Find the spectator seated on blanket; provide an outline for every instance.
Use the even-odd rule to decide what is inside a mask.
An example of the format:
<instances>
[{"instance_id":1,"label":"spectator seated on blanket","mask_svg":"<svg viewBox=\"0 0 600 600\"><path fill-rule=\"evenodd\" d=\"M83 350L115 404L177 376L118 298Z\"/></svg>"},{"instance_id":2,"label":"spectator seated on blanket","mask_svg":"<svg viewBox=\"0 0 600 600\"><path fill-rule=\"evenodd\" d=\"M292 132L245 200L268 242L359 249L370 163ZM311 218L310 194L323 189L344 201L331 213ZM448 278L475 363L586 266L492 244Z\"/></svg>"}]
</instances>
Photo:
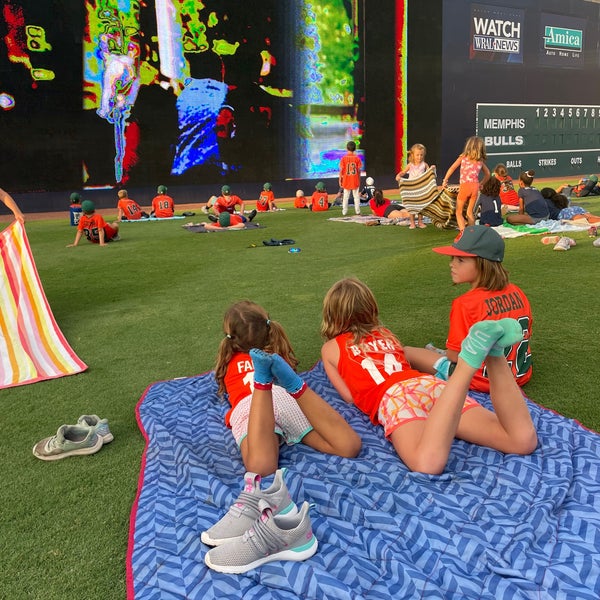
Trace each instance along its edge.
<instances>
[{"instance_id":1,"label":"spectator seated on blanket","mask_svg":"<svg viewBox=\"0 0 600 600\"><path fill-rule=\"evenodd\" d=\"M167 187L163 185L159 185L157 189L157 196L154 197L152 201L152 207L151 216L157 218L172 218L174 215L175 206L172 197L167 195Z\"/></svg>"},{"instance_id":2,"label":"spectator seated on blanket","mask_svg":"<svg viewBox=\"0 0 600 600\"><path fill-rule=\"evenodd\" d=\"M271 319L266 310L258 304L248 301L241 301L229 307L224 316L223 325L224 336L219 346L215 370L219 396L226 395L231 407L225 417L225 424L230 427L241 454L246 470L262 475L268 475L278 468L280 446L283 439L288 444L303 443L320 452L350 458L357 457L361 448L361 439L337 411L306 384L295 371L298 363L288 338L281 324Z\"/></svg>"},{"instance_id":3,"label":"spectator seated on blanket","mask_svg":"<svg viewBox=\"0 0 600 600\"><path fill-rule=\"evenodd\" d=\"M303 190L298 190L296 191L294 203L294 207L297 208L306 209L310 206L308 206L308 201L304 194Z\"/></svg>"},{"instance_id":4,"label":"spectator seated on blanket","mask_svg":"<svg viewBox=\"0 0 600 600\"><path fill-rule=\"evenodd\" d=\"M323 302L321 333L325 340L321 353L324 368L331 382L343 399L368 416L373 424L381 424L388 439L409 470L429 474L440 474L445 470L454 438L507 453L524 455L532 453L537 447L537 435L524 397L516 383L505 357L505 349L519 344L524 336L521 326L515 319L483 320L472 325L462 342L455 369L446 382L417 370L410 363L398 338L380 322L377 303L371 290L361 280L350 278L336 282L328 291ZM467 395L472 379L484 365L491 384L490 397L494 411L489 410Z\"/></svg>"},{"instance_id":5,"label":"spectator seated on blanket","mask_svg":"<svg viewBox=\"0 0 600 600\"><path fill-rule=\"evenodd\" d=\"M519 322L523 330L523 339L504 351L514 378L520 387L528 382L532 375L532 360L529 342L532 330L532 316L530 304L524 292L517 286L509 281L508 273L502 265L505 248L504 239L493 229L480 224L466 228L451 246L434 248L435 253L451 256L450 265L451 280L454 285L468 284L469 290L452 301L449 327L444 354L425 348L405 347L406 356L415 369L447 379L457 361L462 343L472 325L482 320L497 320L508 317ZM483 392L491 391L487 370L478 369L471 382L472 389Z\"/></svg>"},{"instance_id":6,"label":"spectator seated on blanket","mask_svg":"<svg viewBox=\"0 0 600 600\"><path fill-rule=\"evenodd\" d=\"M260 194L258 199L256 203L256 208L258 212L273 211L278 210L275 203L275 199L271 184L266 182L263 186L263 190Z\"/></svg>"},{"instance_id":7,"label":"spectator seated on blanket","mask_svg":"<svg viewBox=\"0 0 600 600\"><path fill-rule=\"evenodd\" d=\"M231 194L231 189L229 185L224 185L221 189L221 195L215 199L212 205L212 210L217 216L223 212L227 212L232 214L237 211L239 213L243 215L245 210L245 204L239 196Z\"/></svg>"},{"instance_id":8,"label":"spectator seated on blanket","mask_svg":"<svg viewBox=\"0 0 600 600\"><path fill-rule=\"evenodd\" d=\"M372 212L376 216L390 219L409 220L411 219L411 215L401 204L393 203L388 199L383 197L383 190L376 188L373 197L369 202L369 206ZM414 224L414 216L412 216L412 221Z\"/></svg>"},{"instance_id":9,"label":"spectator seated on blanket","mask_svg":"<svg viewBox=\"0 0 600 600\"><path fill-rule=\"evenodd\" d=\"M546 200L538 189L532 186L535 174L534 170L529 170L520 172L519 181L519 189L518 194L520 203L519 204L519 213L507 213L506 218L508 223L517 225L524 224L536 224L541 221L549 219L550 209Z\"/></svg>"},{"instance_id":10,"label":"spectator seated on blanket","mask_svg":"<svg viewBox=\"0 0 600 600\"><path fill-rule=\"evenodd\" d=\"M247 218L243 215L233 214L225 211L218 215L217 222L213 222L204 224L205 229L210 230L235 229L244 229L247 223L253 220L257 213L254 209Z\"/></svg>"},{"instance_id":11,"label":"spectator seated on blanket","mask_svg":"<svg viewBox=\"0 0 600 600\"><path fill-rule=\"evenodd\" d=\"M132 199L128 197L128 192L124 189L118 190L118 221L125 221L130 220L130 221L149 218L149 215L144 211L143 211L138 203Z\"/></svg>"},{"instance_id":12,"label":"spectator seated on blanket","mask_svg":"<svg viewBox=\"0 0 600 600\"><path fill-rule=\"evenodd\" d=\"M371 177L367 177L366 181L366 185L361 189L360 195L361 203L368 203L373 197L375 190L374 179Z\"/></svg>"},{"instance_id":13,"label":"spectator seated on blanket","mask_svg":"<svg viewBox=\"0 0 600 600\"><path fill-rule=\"evenodd\" d=\"M15 220L19 221L21 224L25 224L25 218L14 199L4 190L0 188L0 199L7 208L13 213Z\"/></svg>"},{"instance_id":14,"label":"spectator seated on blanket","mask_svg":"<svg viewBox=\"0 0 600 600\"><path fill-rule=\"evenodd\" d=\"M315 186L315 192L313 192L310 202L309 209L314 212L325 211L329 209L331 205L328 201L328 195L324 183L320 181Z\"/></svg>"},{"instance_id":15,"label":"spectator seated on blanket","mask_svg":"<svg viewBox=\"0 0 600 600\"><path fill-rule=\"evenodd\" d=\"M567 196L584 197L590 195L600 195L600 187L598 184L598 175L592 174L587 177L582 177L574 187L568 184L563 185L556 189L556 193L561 193Z\"/></svg>"},{"instance_id":16,"label":"spectator seated on blanket","mask_svg":"<svg viewBox=\"0 0 600 600\"><path fill-rule=\"evenodd\" d=\"M82 236L85 236L89 242L105 246L107 242L118 241L120 238L118 234L119 228L118 222L107 224L102 216L95 212L95 206L93 202L89 200L85 200L81 203L82 213L77 226L77 230L74 242L66 247L73 247L77 246Z\"/></svg>"},{"instance_id":17,"label":"spectator seated on blanket","mask_svg":"<svg viewBox=\"0 0 600 600\"><path fill-rule=\"evenodd\" d=\"M549 199L551 203L554 207L556 212L556 216L551 216L551 218L559 220L567 220L578 221L584 224L595 224L600 223L600 216L593 215L580 206L570 204L569 199L563 194L554 193ZM546 190L551 190L551 188L543 188L542 193Z\"/></svg>"},{"instance_id":18,"label":"spectator seated on blanket","mask_svg":"<svg viewBox=\"0 0 600 600\"><path fill-rule=\"evenodd\" d=\"M502 204L500 196L501 181L492 175L482 186L482 188L474 207L474 214L477 215L479 209L479 224L492 227L496 227L503 224L502 209Z\"/></svg>"},{"instance_id":19,"label":"spectator seated on blanket","mask_svg":"<svg viewBox=\"0 0 600 600\"><path fill-rule=\"evenodd\" d=\"M499 163L494 168L492 175L499 180L501 184L499 193L503 207L503 213L509 210L513 210L519 206L519 198L517 193L514 188L513 179L509 176L507 168L503 163Z\"/></svg>"}]
</instances>

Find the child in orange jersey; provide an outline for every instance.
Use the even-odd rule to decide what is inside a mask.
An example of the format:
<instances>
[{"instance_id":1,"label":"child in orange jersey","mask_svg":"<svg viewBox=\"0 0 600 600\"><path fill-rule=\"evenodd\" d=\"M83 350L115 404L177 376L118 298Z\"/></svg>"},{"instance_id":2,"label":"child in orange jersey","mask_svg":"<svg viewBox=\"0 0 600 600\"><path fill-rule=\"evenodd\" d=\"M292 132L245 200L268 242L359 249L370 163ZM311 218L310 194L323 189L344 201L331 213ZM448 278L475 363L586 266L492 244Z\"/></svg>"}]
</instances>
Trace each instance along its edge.
<instances>
[{"instance_id":1,"label":"child in orange jersey","mask_svg":"<svg viewBox=\"0 0 600 600\"><path fill-rule=\"evenodd\" d=\"M369 416L373 424L381 424L399 456L410 470L437 475L444 471L455 437L507 453L528 454L536 449L537 437L527 406L504 357L504 348L519 341L523 335L520 325L512 319L497 321L482 321L474 325L463 342L455 371L447 382L413 369L406 358L400 341L380 323L377 303L370 289L361 281L351 278L339 281L330 288L324 299L321 332L326 341L322 348L322 358L328 377L342 398ZM472 377L484 361L493 382L491 399L495 412L488 410L467 395Z\"/></svg>"},{"instance_id":2,"label":"child in orange jersey","mask_svg":"<svg viewBox=\"0 0 600 600\"><path fill-rule=\"evenodd\" d=\"M449 179L456 169L460 167L459 191L456 202L456 217L459 228L462 232L466 225L475 225L475 219L473 211L478 197L481 184L485 183L490 176L490 172L485 163L487 156L485 145L483 139L475 135L467 139L463 151L447 171L443 183L443 187L447 187ZM465 222L464 215L465 203L466 205L467 222ZM479 175L483 170L484 176L480 183Z\"/></svg>"},{"instance_id":3,"label":"child in orange jersey","mask_svg":"<svg viewBox=\"0 0 600 600\"><path fill-rule=\"evenodd\" d=\"M250 301L241 301L230 306L225 313L223 327L225 335L219 347L215 369L215 375L220 395L226 394L231 407L225 418L239 447L246 470L263 475L272 473L278 468L279 448L282 439L288 444L303 443L321 452L347 457L357 457L361 447L360 438L341 416L324 400L305 383L295 371L298 362L283 327L271 319L264 308Z\"/></svg>"},{"instance_id":4,"label":"child in orange jersey","mask_svg":"<svg viewBox=\"0 0 600 600\"><path fill-rule=\"evenodd\" d=\"M167 187L163 185L159 185L157 189L157 196L154 197L152 201L152 209L151 216L158 218L172 218L174 215L174 202L171 197L167 195Z\"/></svg>"},{"instance_id":5,"label":"child in orange jersey","mask_svg":"<svg viewBox=\"0 0 600 600\"><path fill-rule=\"evenodd\" d=\"M355 214L360 215L360 195L359 191L360 183L360 176L362 165L360 158L356 153L356 145L354 141L349 141L346 146L347 150L347 154L342 157L340 161L340 169L339 182L340 186L343 190L342 203L342 215L345 216L348 211L348 204L350 195L352 194L354 201Z\"/></svg>"},{"instance_id":6,"label":"child in orange jersey","mask_svg":"<svg viewBox=\"0 0 600 600\"><path fill-rule=\"evenodd\" d=\"M73 244L70 244L66 247L73 247L77 246L82 236L85 236L90 242L105 246L107 242L114 241L118 241L120 238L118 234L119 226L117 222L107 224L101 215L95 212L95 206L93 202L89 200L85 200L81 203L82 213L78 223L76 236Z\"/></svg>"},{"instance_id":7,"label":"child in orange jersey","mask_svg":"<svg viewBox=\"0 0 600 600\"><path fill-rule=\"evenodd\" d=\"M118 191L118 221L131 220L137 220L150 217L147 213L143 211L138 203L132 199L128 197L128 193L127 190L123 189Z\"/></svg>"},{"instance_id":8,"label":"child in orange jersey","mask_svg":"<svg viewBox=\"0 0 600 600\"><path fill-rule=\"evenodd\" d=\"M277 210L277 206L275 204L275 199L271 184L266 182L263 186L263 190L260 195L256 203L256 208L258 212L263 212Z\"/></svg>"},{"instance_id":9,"label":"child in orange jersey","mask_svg":"<svg viewBox=\"0 0 600 600\"><path fill-rule=\"evenodd\" d=\"M304 209L308 208L308 201L304 194L303 190L297 190L295 196L294 203L294 207L296 208L300 208Z\"/></svg>"},{"instance_id":10,"label":"child in orange jersey","mask_svg":"<svg viewBox=\"0 0 600 600\"><path fill-rule=\"evenodd\" d=\"M331 204L328 200L328 195L323 182L318 182L315 186L315 191L312 195L309 208L312 212L326 211L330 208Z\"/></svg>"},{"instance_id":11,"label":"child in orange jersey","mask_svg":"<svg viewBox=\"0 0 600 600\"><path fill-rule=\"evenodd\" d=\"M505 165L500 163L494 167L493 174L500 182L500 197L502 204L511 210L518 209L519 203L519 198L517 192L514 188L513 179L508 175L508 171Z\"/></svg>"}]
</instances>

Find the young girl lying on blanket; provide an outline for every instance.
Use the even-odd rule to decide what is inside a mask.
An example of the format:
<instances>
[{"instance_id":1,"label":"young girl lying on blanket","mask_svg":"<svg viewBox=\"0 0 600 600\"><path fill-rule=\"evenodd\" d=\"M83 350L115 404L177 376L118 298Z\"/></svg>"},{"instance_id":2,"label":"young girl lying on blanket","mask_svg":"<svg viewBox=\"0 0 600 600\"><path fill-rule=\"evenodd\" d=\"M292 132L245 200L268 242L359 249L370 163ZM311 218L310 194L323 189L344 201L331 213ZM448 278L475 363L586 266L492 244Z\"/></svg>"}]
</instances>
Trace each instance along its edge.
<instances>
[{"instance_id":1,"label":"young girl lying on blanket","mask_svg":"<svg viewBox=\"0 0 600 600\"><path fill-rule=\"evenodd\" d=\"M457 361L462 342L472 325L483 320L497 320L508 317L517 320L523 329L523 340L505 350L505 355L517 384L521 386L528 382L532 375L532 359L530 343L532 328L532 315L530 303L524 292L509 280L509 275L502 264L505 248L505 242L496 231L486 226L476 225L467 227L451 246L432 248L436 253L450 256L450 272L453 285L467 284L470 289L453 300L450 312L449 327L444 355L427 348L405 347L405 353L410 363L419 370L447 379ZM472 378L471 389L483 392L490 392L490 383L485 365Z\"/></svg>"},{"instance_id":2,"label":"young girl lying on blanket","mask_svg":"<svg viewBox=\"0 0 600 600\"><path fill-rule=\"evenodd\" d=\"M361 448L361 440L340 414L308 386L296 373L297 360L285 331L279 323L270 319L264 308L250 301L241 301L231 306L225 313L223 324L225 336L219 347L215 371L220 396L227 393L231 408L225 418L239 447L246 470L262 475L269 475L278 468L279 444L282 439L291 445L300 442L322 452L352 458L357 456Z\"/></svg>"},{"instance_id":3,"label":"young girl lying on blanket","mask_svg":"<svg viewBox=\"0 0 600 600\"><path fill-rule=\"evenodd\" d=\"M377 303L371 290L358 279L348 278L335 283L324 298L321 332L326 341L322 348L322 357L326 373L342 399L354 404L376 424L380 423L399 456L410 470L432 474L443 473L454 437L507 453L528 454L535 450L537 443L536 432L524 399L504 356L504 349L522 340L522 328L516 320L482 321L474 325L463 342L455 370L447 382L413 369L406 359L401 342L380 323ZM471 379L484 362L490 379L491 399L495 412L486 409L467 395Z\"/></svg>"}]
</instances>

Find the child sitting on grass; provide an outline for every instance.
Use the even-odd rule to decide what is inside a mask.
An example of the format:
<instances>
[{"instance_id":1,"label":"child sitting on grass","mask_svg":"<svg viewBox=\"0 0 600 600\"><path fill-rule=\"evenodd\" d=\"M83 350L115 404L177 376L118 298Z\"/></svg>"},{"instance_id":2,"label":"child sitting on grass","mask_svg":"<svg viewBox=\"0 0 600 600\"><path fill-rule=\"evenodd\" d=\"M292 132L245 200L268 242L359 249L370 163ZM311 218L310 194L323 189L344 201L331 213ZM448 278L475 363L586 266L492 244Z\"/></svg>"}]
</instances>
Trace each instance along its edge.
<instances>
[{"instance_id":1,"label":"child sitting on grass","mask_svg":"<svg viewBox=\"0 0 600 600\"><path fill-rule=\"evenodd\" d=\"M119 228L119 224L115 222L107 224L101 215L95 212L95 204L90 200L85 200L81 203L82 215L77 226L77 231L74 242L66 247L73 247L77 246L82 236L85 236L89 242L105 246L107 242L121 240L118 234Z\"/></svg>"}]
</instances>

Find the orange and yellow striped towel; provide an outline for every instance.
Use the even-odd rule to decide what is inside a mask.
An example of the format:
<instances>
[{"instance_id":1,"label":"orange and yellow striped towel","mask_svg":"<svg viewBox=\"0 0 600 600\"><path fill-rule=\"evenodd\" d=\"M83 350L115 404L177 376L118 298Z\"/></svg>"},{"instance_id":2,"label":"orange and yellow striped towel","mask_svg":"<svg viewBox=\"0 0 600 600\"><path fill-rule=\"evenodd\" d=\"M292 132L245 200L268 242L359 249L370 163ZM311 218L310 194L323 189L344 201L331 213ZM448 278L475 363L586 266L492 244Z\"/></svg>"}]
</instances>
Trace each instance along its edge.
<instances>
[{"instance_id":1,"label":"orange and yellow striped towel","mask_svg":"<svg viewBox=\"0 0 600 600\"><path fill-rule=\"evenodd\" d=\"M64 337L55 320L42 287L23 225L16 221L0 233L0 389L56 378L81 372L87 369L87 365L79 359Z\"/></svg>"}]
</instances>

